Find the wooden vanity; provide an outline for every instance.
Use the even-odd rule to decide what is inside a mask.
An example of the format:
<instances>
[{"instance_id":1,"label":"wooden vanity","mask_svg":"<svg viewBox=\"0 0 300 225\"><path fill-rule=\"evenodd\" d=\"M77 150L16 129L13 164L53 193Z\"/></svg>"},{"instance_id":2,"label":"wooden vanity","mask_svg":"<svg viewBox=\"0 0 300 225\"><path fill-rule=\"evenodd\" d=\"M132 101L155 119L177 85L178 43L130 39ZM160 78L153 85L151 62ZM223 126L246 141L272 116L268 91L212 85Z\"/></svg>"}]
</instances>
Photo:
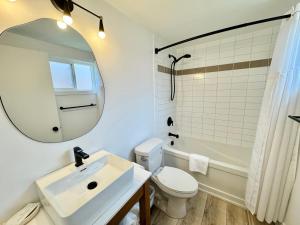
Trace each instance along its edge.
<instances>
[{"instance_id":1,"label":"wooden vanity","mask_svg":"<svg viewBox=\"0 0 300 225\"><path fill-rule=\"evenodd\" d=\"M124 217L137 202L139 202L140 210L139 215L140 221L140 225L150 225L150 205L149 184L149 180L147 180L138 190L128 201L110 221L107 225L116 225L120 223L120 222Z\"/></svg>"},{"instance_id":2,"label":"wooden vanity","mask_svg":"<svg viewBox=\"0 0 300 225\"><path fill-rule=\"evenodd\" d=\"M100 217L97 222L94 223L94 225L106 225L104 224L113 225L118 225L124 217L137 202L139 202L140 210L140 225L150 225L150 197L149 184L149 180L151 176L151 173L145 170L135 166L134 169L134 176L132 185L128 191L118 199L118 201Z\"/></svg>"}]
</instances>

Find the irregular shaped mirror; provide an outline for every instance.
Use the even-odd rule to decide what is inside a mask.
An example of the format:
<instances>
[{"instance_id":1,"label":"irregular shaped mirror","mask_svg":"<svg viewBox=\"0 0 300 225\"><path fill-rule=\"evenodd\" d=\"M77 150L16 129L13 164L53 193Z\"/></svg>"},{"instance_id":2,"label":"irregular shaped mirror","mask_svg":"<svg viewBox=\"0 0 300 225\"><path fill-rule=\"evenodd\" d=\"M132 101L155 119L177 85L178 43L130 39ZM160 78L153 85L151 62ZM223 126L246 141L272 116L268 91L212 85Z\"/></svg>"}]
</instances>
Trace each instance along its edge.
<instances>
[{"instance_id":1,"label":"irregular shaped mirror","mask_svg":"<svg viewBox=\"0 0 300 225\"><path fill-rule=\"evenodd\" d=\"M37 141L44 142L60 142L70 140L81 136L93 129L100 119L104 105L104 85L93 53L87 42L83 38L77 31L70 27L63 30L58 27L56 21L51 19L40 19L33 22L11 28L3 32L0 37L0 91L1 103L9 119L18 130L28 137Z\"/></svg>"}]
</instances>

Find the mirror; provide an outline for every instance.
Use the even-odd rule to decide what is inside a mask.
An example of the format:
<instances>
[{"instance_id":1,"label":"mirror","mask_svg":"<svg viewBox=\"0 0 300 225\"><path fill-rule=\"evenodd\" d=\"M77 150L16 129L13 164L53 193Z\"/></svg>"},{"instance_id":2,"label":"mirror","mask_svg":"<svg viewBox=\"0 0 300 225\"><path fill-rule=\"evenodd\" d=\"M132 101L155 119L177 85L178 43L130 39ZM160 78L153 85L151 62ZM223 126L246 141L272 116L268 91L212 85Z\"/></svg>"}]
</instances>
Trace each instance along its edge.
<instances>
[{"instance_id":1,"label":"mirror","mask_svg":"<svg viewBox=\"0 0 300 225\"><path fill-rule=\"evenodd\" d=\"M11 28L3 32L0 37L0 91L1 103L8 118L19 131L31 139L42 142L61 142L73 139L81 136L85 134L95 127L101 116L104 105L104 85L93 53L87 42L83 38L77 31L70 27L62 31L57 25L57 21L50 19L40 19L29 23Z\"/></svg>"}]
</instances>

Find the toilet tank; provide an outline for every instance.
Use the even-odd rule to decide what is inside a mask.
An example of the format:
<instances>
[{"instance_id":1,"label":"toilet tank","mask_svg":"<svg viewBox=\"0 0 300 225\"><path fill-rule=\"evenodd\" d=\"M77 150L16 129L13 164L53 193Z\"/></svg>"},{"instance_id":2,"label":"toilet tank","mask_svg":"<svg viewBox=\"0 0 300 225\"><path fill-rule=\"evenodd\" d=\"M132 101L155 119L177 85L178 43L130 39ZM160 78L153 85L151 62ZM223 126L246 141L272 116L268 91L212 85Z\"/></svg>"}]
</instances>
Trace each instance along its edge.
<instances>
[{"instance_id":1,"label":"toilet tank","mask_svg":"<svg viewBox=\"0 0 300 225\"><path fill-rule=\"evenodd\" d=\"M147 170L151 172L153 172L158 169L161 165L162 161L162 146L163 142L161 139L157 138L151 138L136 147L135 146L136 162L141 165Z\"/></svg>"}]
</instances>

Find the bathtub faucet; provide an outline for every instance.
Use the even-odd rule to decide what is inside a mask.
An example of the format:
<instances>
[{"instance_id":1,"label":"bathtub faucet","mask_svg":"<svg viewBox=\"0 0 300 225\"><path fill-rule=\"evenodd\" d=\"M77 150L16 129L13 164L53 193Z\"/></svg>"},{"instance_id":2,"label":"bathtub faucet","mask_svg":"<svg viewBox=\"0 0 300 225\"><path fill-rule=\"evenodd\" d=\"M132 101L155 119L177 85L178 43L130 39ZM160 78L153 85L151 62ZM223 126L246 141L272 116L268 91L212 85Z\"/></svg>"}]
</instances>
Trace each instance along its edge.
<instances>
[{"instance_id":1,"label":"bathtub faucet","mask_svg":"<svg viewBox=\"0 0 300 225\"><path fill-rule=\"evenodd\" d=\"M169 133L168 136L177 138L178 140L179 136L178 134L177 134Z\"/></svg>"}]
</instances>

